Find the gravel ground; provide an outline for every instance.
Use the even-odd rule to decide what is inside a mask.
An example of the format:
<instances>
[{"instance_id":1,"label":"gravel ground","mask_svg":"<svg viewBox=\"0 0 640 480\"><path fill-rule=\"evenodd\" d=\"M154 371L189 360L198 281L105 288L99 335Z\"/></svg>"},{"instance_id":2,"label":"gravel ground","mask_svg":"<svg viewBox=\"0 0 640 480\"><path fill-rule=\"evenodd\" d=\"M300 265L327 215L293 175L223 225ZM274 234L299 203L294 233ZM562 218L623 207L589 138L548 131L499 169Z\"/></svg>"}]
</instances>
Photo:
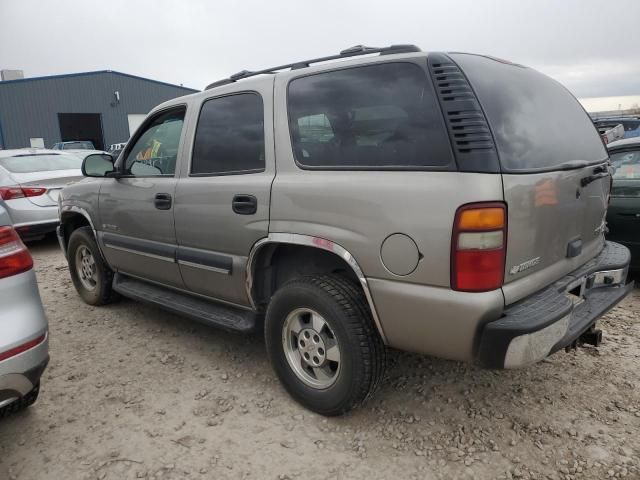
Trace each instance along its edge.
<instances>
[{"instance_id":1,"label":"gravel ground","mask_svg":"<svg viewBox=\"0 0 640 480\"><path fill-rule=\"evenodd\" d=\"M155 308L126 300L107 307L93 308L81 302L70 281L66 263L53 239L32 245L40 287L51 328L51 363L43 378L41 396L34 407L0 422L0 479L118 479L141 478L174 479L480 479L503 478L542 479L588 479L621 478L640 479L640 293L638 289L601 322L605 340L599 349L582 348L568 354L560 353L529 369L517 371L484 371L468 365L411 354L391 352L391 364L381 391L364 406L344 417L327 419L307 411L292 401L279 384L267 362L262 337L236 335L201 326Z\"/></svg>"}]
</instances>

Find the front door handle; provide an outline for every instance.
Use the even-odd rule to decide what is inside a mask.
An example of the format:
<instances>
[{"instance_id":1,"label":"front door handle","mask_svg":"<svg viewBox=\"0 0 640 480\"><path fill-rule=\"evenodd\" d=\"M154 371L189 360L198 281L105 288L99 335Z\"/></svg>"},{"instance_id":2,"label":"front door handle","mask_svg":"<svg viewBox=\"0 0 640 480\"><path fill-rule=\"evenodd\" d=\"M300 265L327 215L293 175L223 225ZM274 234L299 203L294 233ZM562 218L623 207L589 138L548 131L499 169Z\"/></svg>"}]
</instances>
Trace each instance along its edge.
<instances>
[{"instance_id":1,"label":"front door handle","mask_svg":"<svg viewBox=\"0 0 640 480\"><path fill-rule=\"evenodd\" d=\"M245 215L251 215L257 213L257 207L258 203L256 197L252 195L242 194L238 194L233 197L232 206L233 211L238 214Z\"/></svg>"},{"instance_id":2,"label":"front door handle","mask_svg":"<svg viewBox=\"0 0 640 480\"><path fill-rule=\"evenodd\" d=\"M170 194L166 193L157 193L154 198L154 205L157 209L162 210L167 210L171 209L172 203L172 198Z\"/></svg>"}]
</instances>

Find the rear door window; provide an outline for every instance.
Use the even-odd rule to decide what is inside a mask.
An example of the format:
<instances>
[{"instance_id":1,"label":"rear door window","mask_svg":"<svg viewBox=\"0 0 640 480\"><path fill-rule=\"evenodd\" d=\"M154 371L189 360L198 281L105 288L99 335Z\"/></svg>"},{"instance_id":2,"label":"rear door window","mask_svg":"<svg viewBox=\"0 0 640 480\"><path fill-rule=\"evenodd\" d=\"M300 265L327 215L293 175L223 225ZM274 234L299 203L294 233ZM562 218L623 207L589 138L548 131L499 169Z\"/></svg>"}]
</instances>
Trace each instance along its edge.
<instances>
[{"instance_id":1,"label":"rear door window","mask_svg":"<svg viewBox=\"0 0 640 480\"><path fill-rule=\"evenodd\" d=\"M572 94L556 81L532 69L482 56L466 54L451 54L451 58L460 65L475 91L487 117L496 142L502 168L506 172L526 172L552 170L570 162L580 162L595 163L603 161L608 157L600 138L590 118Z\"/></svg>"},{"instance_id":2,"label":"rear door window","mask_svg":"<svg viewBox=\"0 0 640 480\"><path fill-rule=\"evenodd\" d=\"M196 131L192 156L191 175L215 175L258 172L265 170L264 113L262 97L256 93L243 93L207 100L202 107Z\"/></svg>"},{"instance_id":3,"label":"rear door window","mask_svg":"<svg viewBox=\"0 0 640 480\"><path fill-rule=\"evenodd\" d=\"M418 65L411 63L387 63L321 73L294 79L288 86L289 125L295 159L302 167L338 169L421 169L426 168L447 169L452 163L451 153L441 115L425 71Z\"/></svg>"}]
</instances>

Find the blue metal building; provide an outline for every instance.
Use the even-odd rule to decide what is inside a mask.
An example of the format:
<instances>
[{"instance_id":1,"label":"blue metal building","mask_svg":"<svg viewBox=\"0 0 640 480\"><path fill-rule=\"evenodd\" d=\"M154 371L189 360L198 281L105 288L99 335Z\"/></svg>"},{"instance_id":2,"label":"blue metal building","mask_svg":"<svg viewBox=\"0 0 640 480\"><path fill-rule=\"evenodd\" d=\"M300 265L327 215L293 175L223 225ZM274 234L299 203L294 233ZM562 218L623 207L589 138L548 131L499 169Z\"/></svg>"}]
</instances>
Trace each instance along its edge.
<instances>
[{"instance_id":1,"label":"blue metal building","mask_svg":"<svg viewBox=\"0 0 640 480\"><path fill-rule=\"evenodd\" d=\"M103 149L114 143L125 142L144 116L156 105L172 98L192 93L196 90L114 71L101 71L0 81L0 147L5 149L38 146L50 148L57 142L75 140L92 140L96 148Z\"/></svg>"}]
</instances>

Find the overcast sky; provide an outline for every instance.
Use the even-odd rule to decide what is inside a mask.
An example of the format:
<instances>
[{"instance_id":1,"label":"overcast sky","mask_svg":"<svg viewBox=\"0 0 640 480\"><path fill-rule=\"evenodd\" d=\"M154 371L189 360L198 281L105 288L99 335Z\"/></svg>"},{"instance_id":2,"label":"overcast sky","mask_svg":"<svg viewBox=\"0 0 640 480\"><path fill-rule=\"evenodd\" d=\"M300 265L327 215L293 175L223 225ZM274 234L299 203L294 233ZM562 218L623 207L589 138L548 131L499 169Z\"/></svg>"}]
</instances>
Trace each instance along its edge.
<instances>
[{"instance_id":1,"label":"overcast sky","mask_svg":"<svg viewBox=\"0 0 640 480\"><path fill-rule=\"evenodd\" d=\"M560 80L578 97L604 97L640 95L640 0L458 0L454 1L348 0L210 0L0 0L0 68L21 69L30 76L110 69L201 89L212 81L244 69L255 69L333 53L356 44L379 46L401 43L413 43L428 51L463 51L493 55L531 66Z\"/></svg>"}]
</instances>

